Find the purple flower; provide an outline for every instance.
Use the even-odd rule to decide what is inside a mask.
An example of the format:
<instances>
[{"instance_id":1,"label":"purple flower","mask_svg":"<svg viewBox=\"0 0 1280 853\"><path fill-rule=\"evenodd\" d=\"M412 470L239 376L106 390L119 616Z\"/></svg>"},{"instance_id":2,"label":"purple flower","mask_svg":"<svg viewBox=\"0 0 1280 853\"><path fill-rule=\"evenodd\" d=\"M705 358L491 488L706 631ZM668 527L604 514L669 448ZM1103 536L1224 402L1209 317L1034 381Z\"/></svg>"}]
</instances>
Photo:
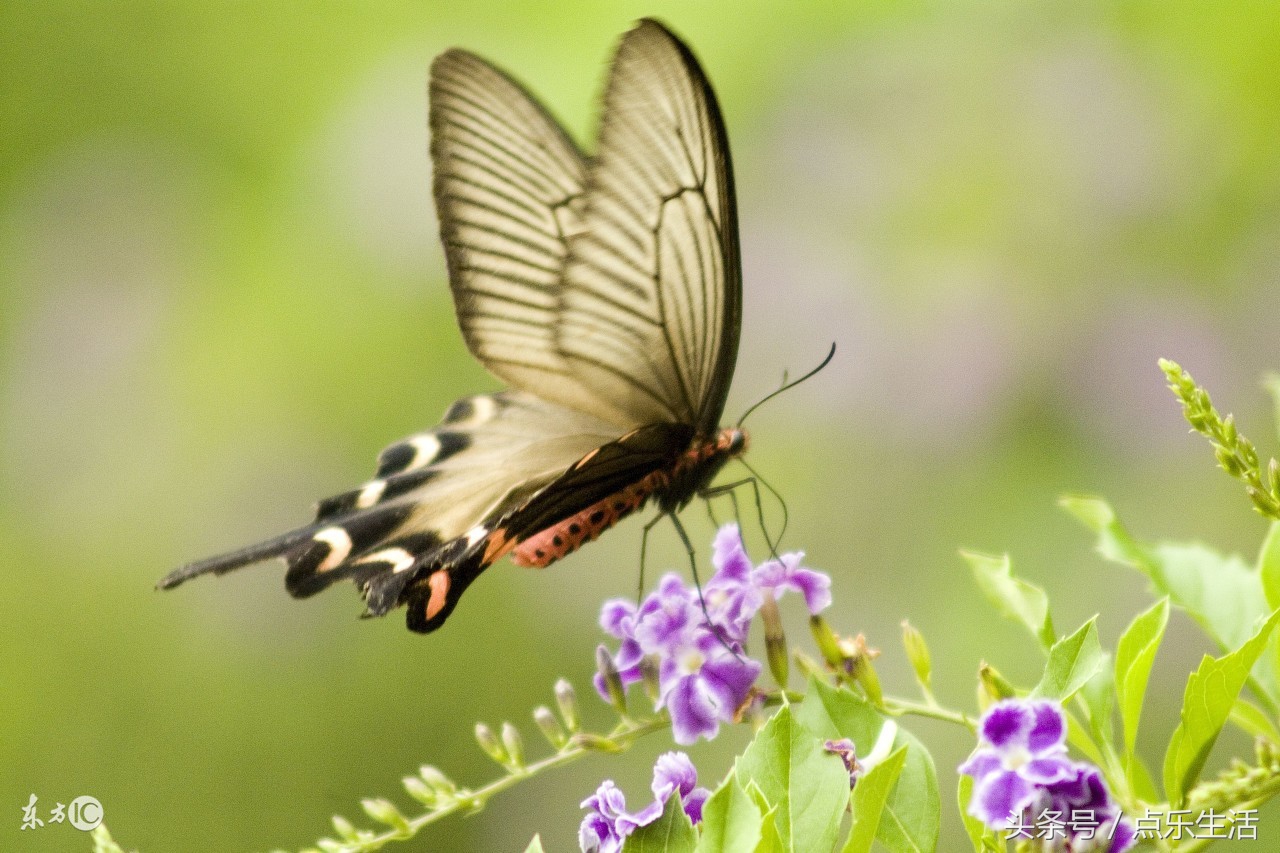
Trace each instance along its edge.
<instances>
[{"instance_id":1,"label":"purple flower","mask_svg":"<svg viewBox=\"0 0 1280 853\"><path fill-rule=\"evenodd\" d=\"M961 765L958 772L974 777L974 787L968 812L991 828L1024 830L1035 826L1038 821L1054 823L1059 848L1065 851L1093 849L1099 840L1110 838L1110 853L1121 853L1134 843L1133 830L1110 797L1099 770L1091 764L1072 762L1066 755L1066 719L1060 706L1049 701L1012 699L993 704L981 721L981 744L968 761Z\"/></svg>"},{"instance_id":2,"label":"purple flower","mask_svg":"<svg viewBox=\"0 0 1280 853\"><path fill-rule=\"evenodd\" d=\"M692 744L701 736L711 739L717 735L720 720L731 720L750 697L751 689L762 668L760 662L742 656L736 649L726 648L722 640L706 630L690 644L674 650L672 655L661 660L659 667L660 690L658 708L667 707L671 716L674 742L684 745Z\"/></svg>"},{"instance_id":3,"label":"purple flower","mask_svg":"<svg viewBox=\"0 0 1280 853\"><path fill-rule=\"evenodd\" d=\"M753 581L758 588L770 590L777 599L787 590L798 592L803 596L810 613L815 615L828 607L832 600L830 589L830 579L827 575L801 566L800 562L804 556L803 552L782 554L779 559L765 562L753 574Z\"/></svg>"},{"instance_id":4,"label":"purple flower","mask_svg":"<svg viewBox=\"0 0 1280 853\"><path fill-rule=\"evenodd\" d=\"M590 810L580 825L579 834L580 847L583 853L616 853L621 850L625 838L638 828L653 822L662 815L666 802L673 792L678 792L686 814L695 825L701 821L702 807L710 793L706 788L695 787L697 780L696 770L685 753L671 752L659 757L655 765L653 781L650 785L656 799L639 812L631 813L626 811L624 795L611 780L604 780L595 794L583 801L580 807Z\"/></svg>"},{"instance_id":5,"label":"purple flower","mask_svg":"<svg viewBox=\"0 0 1280 853\"><path fill-rule=\"evenodd\" d=\"M792 553L754 568L746 553L738 527L731 524L720 528L713 543L712 562L716 571L702 588L702 596L673 572L662 577L656 590L637 605L619 599L605 603L601 617L601 627L622 642L611 659L624 687L643 679L643 659L651 658L658 676L657 708L669 709L676 743L691 744L699 738L716 736L720 722L732 720L751 697L753 685L763 667L745 654L750 623L765 601L765 592L775 596L788 589L802 592L812 613L830 604L830 581L826 576L799 565L803 554ZM609 699L604 678L597 675L596 686L603 698Z\"/></svg>"}]
</instances>

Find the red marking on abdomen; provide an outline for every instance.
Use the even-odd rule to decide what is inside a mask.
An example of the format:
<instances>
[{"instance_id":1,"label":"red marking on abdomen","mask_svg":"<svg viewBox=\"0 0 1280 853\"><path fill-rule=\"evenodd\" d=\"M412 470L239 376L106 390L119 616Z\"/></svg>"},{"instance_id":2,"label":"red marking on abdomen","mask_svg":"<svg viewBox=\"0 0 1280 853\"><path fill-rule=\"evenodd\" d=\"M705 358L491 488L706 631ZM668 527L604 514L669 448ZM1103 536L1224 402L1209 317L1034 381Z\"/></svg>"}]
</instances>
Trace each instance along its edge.
<instances>
[{"instance_id":1,"label":"red marking on abdomen","mask_svg":"<svg viewBox=\"0 0 1280 853\"><path fill-rule=\"evenodd\" d=\"M735 428L722 430L709 440L696 441L677 457L670 468L651 472L635 483L542 531L527 537L515 547L511 557L517 565L542 568L575 551L584 543L592 541L623 518L642 507L651 496L671 486L673 480L688 474L716 457L728 457L745 451L746 434ZM578 464L586 463L597 451L593 451Z\"/></svg>"},{"instance_id":2,"label":"red marking on abdomen","mask_svg":"<svg viewBox=\"0 0 1280 853\"><path fill-rule=\"evenodd\" d=\"M523 540L515 549L512 558L517 565L542 568L578 549L582 544L592 541L620 520L641 507L653 492L669 481L669 475L663 471L654 471L639 481L548 528Z\"/></svg>"}]
</instances>

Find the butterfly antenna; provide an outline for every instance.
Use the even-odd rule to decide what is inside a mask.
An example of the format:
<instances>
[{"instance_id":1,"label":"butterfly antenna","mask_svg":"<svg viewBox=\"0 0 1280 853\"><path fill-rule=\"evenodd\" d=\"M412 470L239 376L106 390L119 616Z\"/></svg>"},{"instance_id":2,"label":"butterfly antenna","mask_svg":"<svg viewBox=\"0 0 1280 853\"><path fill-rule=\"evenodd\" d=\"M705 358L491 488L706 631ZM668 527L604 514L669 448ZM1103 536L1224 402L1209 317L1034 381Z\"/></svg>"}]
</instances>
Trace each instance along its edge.
<instances>
[{"instance_id":1,"label":"butterfly antenna","mask_svg":"<svg viewBox=\"0 0 1280 853\"><path fill-rule=\"evenodd\" d=\"M833 342L828 353L821 363L794 381L788 381L785 371L782 385L751 406L740 418L736 425L740 429L747 417L763 404L784 392L802 383L824 369L832 360L836 351L836 343Z\"/></svg>"}]
</instances>

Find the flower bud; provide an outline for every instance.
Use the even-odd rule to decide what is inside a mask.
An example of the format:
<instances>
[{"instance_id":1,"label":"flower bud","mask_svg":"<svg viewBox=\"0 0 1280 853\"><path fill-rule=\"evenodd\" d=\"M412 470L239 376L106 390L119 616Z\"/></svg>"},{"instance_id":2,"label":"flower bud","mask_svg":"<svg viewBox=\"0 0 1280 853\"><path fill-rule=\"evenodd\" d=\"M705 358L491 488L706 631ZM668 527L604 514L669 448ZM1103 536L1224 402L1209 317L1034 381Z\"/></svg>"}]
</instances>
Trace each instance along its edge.
<instances>
[{"instance_id":1,"label":"flower bud","mask_svg":"<svg viewBox=\"0 0 1280 853\"><path fill-rule=\"evenodd\" d=\"M901 624L903 632L903 643L909 661L915 673L918 682L926 693L931 689L931 660L930 653L922 633L904 619Z\"/></svg>"},{"instance_id":2,"label":"flower bud","mask_svg":"<svg viewBox=\"0 0 1280 853\"><path fill-rule=\"evenodd\" d=\"M358 832L352 823L347 819L340 815L333 815L332 822L336 832L343 840L350 841L355 841L358 837Z\"/></svg>"},{"instance_id":3,"label":"flower bud","mask_svg":"<svg viewBox=\"0 0 1280 853\"><path fill-rule=\"evenodd\" d=\"M766 590L763 594L763 601L759 613L764 625L765 635L766 657L775 682L785 690L789 676L789 662L786 639L777 602L772 593Z\"/></svg>"},{"instance_id":4,"label":"flower bud","mask_svg":"<svg viewBox=\"0 0 1280 853\"><path fill-rule=\"evenodd\" d=\"M576 694L571 683L562 677L556 682L554 689L557 705L566 728L570 733L578 730L580 723L580 719L576 702Z\"/></svg>"},{"instance_id":5,"label":"flower bud","mask_svg":"<svg viewBox=\"0 0 1280 853\"><path fill-rule=\"evenodd\" d=\"M362 808L372 819L403 832L408 832L410 829L407 818L402 814L392 802L383 798L368 798L361 801Z\"/></svg>"},{"instance_id":6,"label":"flower bud","mask_svg":"<svg viewBox=\"0 0 1280 853\"><path fill-rule=\"evenodd\" d=\"M646 694L656 706L661 692L660 675L656 659L652 656L646 655L639 664L643 683Z\"/></svg>"},{"instance_id":7,"label":"flower bud","mask_svg":"<svg viewBox=\"0 0 1280 853\"><path fill-rule=\"evenodd\" d=\"M510 759L495 733L485 723L477 723L475 729L475 737L478 744L485 753L496 762L505 766L510 764Z\"/></svg>"},{"instance_id":8,"label":"flower bud","mask_svg":"<svg viewBox=\"0 0 1280 853\"><path fill-rule=\"evenodd\" d=\"M438 800L437 791L420 778L416 777L406 777L401 780L404 787L410 796L417 801L429 807L434 807Z\"/></svg>"},{"instance_id":9,"label":"flower bud","mask_svg":"<svg viewBox=\"0 0 1280 853\"><path fill-rule=\"evenodd\" d=\"M523 739L518 729L509 722L503 722L501 729L501 739L512 765L519 767L524 766L524 748Z\"/></svg>"},{"instance_id":10,"label":"flower bud","mask_svg":"<svg viewBox=\"0 0 1280 853\"><path fill-rule=\"evenodd\" d=\"M451 794L457 791L457 785L438 769L430 765L422 765L419 769L419 777L438 794Z\"/></svg>"},{"instance_id":11,"label":"flower bud","mask_svg":"<svg viewBox=\"0 0 1280 853\"><path fill-rule=\"evenodd\" d=\"M621 715L625 716L627 712L625 694L620 675L607 648L602 643L597 650L597 670L604 686L604 691L608 695L610 703Z\"/></svg>"},{"instance_id":12,"label":"flower bud","mask_svg":"<svg viewBox=\"0 0 1280 853\"><path fill-rule=\"evenodd\" d=\"M841 638L839 644L845 659L844 669L847 674L861 686L872 703L879 707L884 703L880 683L872 662L879 655L879 651L868 646L864 635L860 634L853 639Z\"/></svg>"},{"instance_id":13,"label":"flower bud","mask_svg":"<svg viewBox=\"0 0 1280 853\"><path fill-rule=\"evenodd\" d=\"M993 667L984 661L980 665L978 676L978 704L980 709L984 711L992 705L1003 699L1015 698L1016 689Z\"/></svg>"},{"instance_id":14,"label":"flower bud","mask_svg":"<svg viewBox=\"0 0 1280 853\"><path fill-rule=\"evenodd\" d=\"M809 624L816 644L826 663L833 669L838 669L842 662L842 655L837 636L826 621L819 615L810 616Z\"/></svg>"},{"instance_id":15,"label":"flower bud","mask_svg":"<svg viewBox=\"0 0 1280 853\"><path fill-rule=\"evenodd\" d=\"M560 723L552 712L546 706L538 706L533 713L533 718L546 739L554 748L559 749L564 746L567 741L567 735Z\"/></svg>"}]
</instances>

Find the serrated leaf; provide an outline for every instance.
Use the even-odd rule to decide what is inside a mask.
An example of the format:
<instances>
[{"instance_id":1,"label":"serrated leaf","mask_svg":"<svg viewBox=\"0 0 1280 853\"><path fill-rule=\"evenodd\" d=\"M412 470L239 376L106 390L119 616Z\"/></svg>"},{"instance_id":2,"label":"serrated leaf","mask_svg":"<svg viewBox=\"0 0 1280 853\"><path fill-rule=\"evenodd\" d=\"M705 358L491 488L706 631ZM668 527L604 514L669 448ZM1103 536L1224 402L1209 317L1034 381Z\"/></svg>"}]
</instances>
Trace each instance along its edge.
<instances>
[{"instance_id":1,"label":"serrated leaf","mask_svg":"<svg viewBox=\"0 0 1280 853\"><path fill-rule=\"evenodd\" d=\"M973 846L975 853L1000 853L1007 846L981 821L969 814L968 806L971 799L974 782L973 777L961 774L958 779L957 796L959 811L967 834Z\"/></svg>"},{"instance_id":2,"label":"serrated leaf","mask_svg":"<svg viewBox=\"0 0 1280 853\"><path fill-rule=\"evenodd\" d=\"M1179 725L1175 730L1165 755L1164 780L1166 795L1171 805L1181 808L1187 790L1196 780L1248 677L1250 669L1267 644L1280 614L1279 610L1270 616L1257 632L1238 649L1220 658L1204 657L1196 672L1189 677L1185 691Z\"/></svg>"},{"instance_id":3,"label":"serrated leaf","mask_svg":"<svg viewBox=\"0 0 1280 853\"><path fill-rule=\"evenodd\" d=\"M1098 535L1097 550L1107 558L1137 569L1149 578L1158 592L1169 597L1172 604L1184 609L1224 651L1237 649L1249 638L1252 628L1270 613L1260 575L1237 556L1224 556L1203 545L1162 544L1153 546L1134 540L1120 522L1111 506L1101 499L1076 497L1064 499L1059 503ZM1257 690L1274 702L1278 699L1276 661L1269 656L1252 674Z\"/></svg>"},{"instance_id":4,"label":"serrated leaf","mask_svg":"<svg viewBox=\"0 0 1280 853\"><path fill-rule=\"evenodd\" d=\"M761 826L762 838L752 853L787 853L787 849L778 828L776 819L777 809L773 807L763 815Z\"/></svg>"},{"instance_id":5,"label":"serrated leaf","mask_svg":"<svg viewBox=\"0 0 1280 853\"><path fill-rule=\"evenodd\" d=\"M904 746L895 751L886 759L858 776L852 795L852 805L853 819L850 833L843 848L843 853L869 853L876 837L881 818L888 796L898 779L904 765L908 749Z\"/></svg>"},{"instance_id":6,"label":"serrated leaf","mask_svg":"<svg viewBox=\"0 0 1280 853\"><path fill-rule=\"evenodd\" d=\"M736 775L754 781L766 799L777 810L775 821L785 849L789 851L829 850L835 845L841 819L848 800L848 773L839 757L824 749L824 739L816 732L794 718L789 707L783 706L759 732L738 761Z\"/></svg>"},{"instance_id":7,"label":"serrated leaf","mask_svg":"<svg viewBox=\"0 0 1280 853\"><path fill-rule=\"evenodd\" d=\"M936 848L939 829L940 805L935 768L930 754L913 735L899 727L893 745L894 749L906 746L908 750L903 769L887 801L877 833L877 840L892 853L930 851ZM868 703L847 689L834 687L814 678L804 701L796 709L796 717L823 737L831 739L848 738L854 741L858 753L865 755L873 749L886 719Z\"/></svg>"},{"instance_id":8,"label":"serrated leaf","mask_svg":"<svg viewBox=\"0 0 1280 853\"><path fill-rule=\"evenodd\" d=\"M700 837L696 849L697 853L732 853L755 850L763 839L762 826L764 815L754 798L745 791L737 780L736 773L731 773L725 781L703 805Z\"/></svg>"},{"instance_id":9,"label":"serrated leaf","mask_svg":"<svg viewBox=\"0 0 1280 853\"><path fill-rule=\"evenodd\" d=\"M762 813L761 829L762 833L762 838L753 853L785 853L784 845L777 828L776 816L777 808L771 805L758 785L754 781L748 780L743 785L744 790ZM737 763L733 774L737 776ZM739 778L740 785L743 779Z\"/></svg>"},{"instance_id":10,"label":"serrated leaf","mask_svg":"<svg viewBox=\"0 0 1280 853\"><path fill-rule=\"evenodd\" d=\"M1031 696L1053 699L1065 703L1097 673L1105 661L1097 633L1095 616L1073 633L1054 644L1050 650L1044 673L1039 684L1032 691Z\"/></svg>"},{"instance_id":11,"label":"serrated leaf","mask_svg":"<svg viewBox=\"0 0 1280 853\"><path fill-rule=\"evenodd\" d=\"M1011 564L1008 556L997 557L962 551L961 555L969 564L976 582L991 603L1006 617L1022 624L1046 648L1052 647L1056 636L1052 625L1047 596L1044 590L1012 574Z\"/></svg>"},{"instance_id":12,"label":"serrated leaf","mask_svg":"<svg viewBox=\"0 0 1280 853\"><path fill-rule=\"evenodd\" d=\"M1167 626L1169 611L1169 600L1167 595L1131 622L1118 641L1115 668L1116 673L1115 686L1122 723L1125 761L1133 756L1146 689L1152 665Z\"/></svg>"},{"instance_id":13,"label":"serrated leaf","mask_svg":"<svg viewBox=\"0 0 1280 853\"><path fill-rule=\"evenodd\" d=\"M693 853L697 844L698 838L692 824L684 810L678 792L673 792L666 802L662 815L652 823L638 828L624 840L623 853Z\"/></svg>"},{"instance_id":14,"label":"serrated leaf","mask_svg":"<svg viewBox=\"0 0 1280 853\"><path fill-rule=\"evenodd\" d=\"M535 834L523 853L544 853L544 849L540 840L540 836Z\"/></svg>"}]
</instances>

